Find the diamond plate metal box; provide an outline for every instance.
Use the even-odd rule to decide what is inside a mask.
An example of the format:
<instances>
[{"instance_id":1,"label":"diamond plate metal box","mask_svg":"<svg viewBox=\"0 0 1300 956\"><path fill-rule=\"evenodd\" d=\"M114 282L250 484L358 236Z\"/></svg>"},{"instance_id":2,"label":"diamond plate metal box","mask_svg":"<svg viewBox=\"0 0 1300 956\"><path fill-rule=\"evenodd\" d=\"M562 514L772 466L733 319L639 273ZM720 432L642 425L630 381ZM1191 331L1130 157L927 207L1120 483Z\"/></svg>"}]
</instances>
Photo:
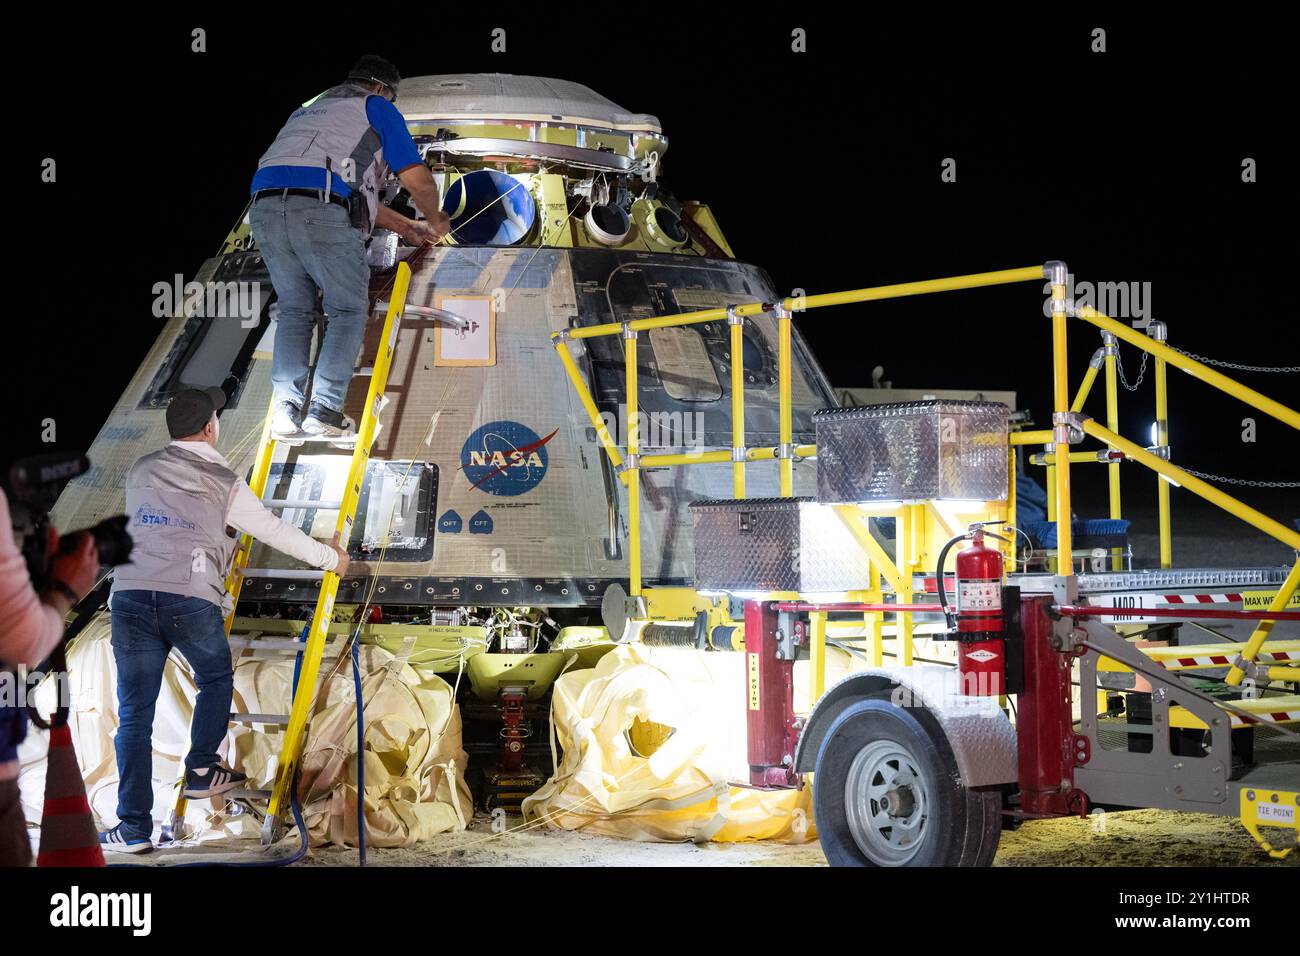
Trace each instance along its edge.
<instances>
[{"instance_id":1,"label":"diamond plate metal box","mask_svg":"<svg viewBox=\"0 0 1300 956\"><path fill-rule=\"evenodd\" d=\"M931 401L821 410L812 415L816 430L818 502L841 503L940 499L1005 500L1008 492L1008 432L1009 410L1004 404L987 402Z\"/></svg>"},{"instance_id":2,"label":"diamond plate metal box","mask_svg":"<svg viewBox=\"0 0 1300 956\"><path fill-rule=\"evenodd\" d=\"M692 502L689 506L693 521L695 557L695 587L705 590L835 592L865 587L868 580L868 558L830 506L819 504L809 498L770 498Z\"/></svg>"}]
</instances>

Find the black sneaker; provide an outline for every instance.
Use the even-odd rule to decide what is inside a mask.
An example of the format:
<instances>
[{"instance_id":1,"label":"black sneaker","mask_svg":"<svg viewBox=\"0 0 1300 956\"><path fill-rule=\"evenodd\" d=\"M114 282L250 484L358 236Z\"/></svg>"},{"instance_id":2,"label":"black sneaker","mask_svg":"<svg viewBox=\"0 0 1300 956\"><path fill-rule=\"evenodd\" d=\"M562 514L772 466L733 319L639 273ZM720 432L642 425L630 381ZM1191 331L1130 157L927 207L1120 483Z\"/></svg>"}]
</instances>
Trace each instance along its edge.
<instances>
[{"instance_id":1,"label":"black sneaker","mask_svg":"<svg viewBox=\"0 0 1300 956\"><path fill-rule=\"evenodd\" d=\"M122 829L123 824L120 823L108 831L103 831L98 834L99 842L104 850L123 853L136 854L148 853L154 848L150 838L129 837L123 834Z\"/></svg>"},{"instance_id":2,"label":"black sneaker","mask_svg":"<svg viewBox=\"0 0 1300 956\"><path fill-rule=\"evenodd\" d=\"M309 435L333 439L346 439L354 437L356 433L356 424L349 416L312 401L308 407L307 415L302 422L302 430Z\"/></svg>"},{"instance_id":3,"label":"black sneaker","mask_svg":"<svg viewBox=\"0 0 1300 956\"><path fill-rule=\"evenodd\" d=\"M219 764L206 768L186 771L183 794L186 798L197 799L213 797L228 791L242 787L247 781L246 775Z\"/></svg>"}]
</instances>

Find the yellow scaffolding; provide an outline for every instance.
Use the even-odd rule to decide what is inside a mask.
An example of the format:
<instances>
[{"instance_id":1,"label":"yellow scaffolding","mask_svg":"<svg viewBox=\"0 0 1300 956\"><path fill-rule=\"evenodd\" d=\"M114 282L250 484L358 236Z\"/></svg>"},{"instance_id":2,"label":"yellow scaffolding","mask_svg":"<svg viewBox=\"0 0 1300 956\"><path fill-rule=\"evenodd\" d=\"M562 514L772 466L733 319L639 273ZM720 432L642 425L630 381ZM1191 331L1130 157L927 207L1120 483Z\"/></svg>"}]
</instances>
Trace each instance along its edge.
<instances>
[{"instance_id":1,"label":"yellow scaffolding","mask_svg":"<svg viewBox=\"0 0 1300 956\"><path fill-rule=\"evenodd\" d=\"M1157 473L1160 521L1160 558L1163 568L1172 565L1169 484L1185 487L1300 552L1300 535L1184 471L1167 461L1168 419L1166 367L1171 365L1300 430L1300 414L1167 346L1163 324L1155 323L1150 337L1088 307L1077 309L1067 300L1067 269L1064 262L1050 261L1043 265L784 299L776 303L752 303L561 330L552 334L553 345L610 461L629 492L629 595L642 595L640 540L640 472L643 467L731 462L736 498L746 495L745 466L749 461L778 460L782 497L793 495L793 461L816 456L816 445L793 445L791 312L917 295L1043 280L1050 282L1053 389L1052 429L1012 433L1011 446L1043 444L1047 452L1037 459L1048 468L1048 517L1057 524L1057 573L1072 575L1071 463L1100 460L1107 463L1111 518L1121 518L1120 461L1116 456L1070 450L1086 434ZM730 324L733 429L729 450L641 456L639 452L636 335L639 331L724 320ZM776 447L745 447L742 330L745 317L771 313L778 319L779 443ZM927 527L943 525L943 516L928 522L926 504L902 503L897 512L897 546L892 559L868 532L861 506L836 506L839 514L870 558L871 579L866 594L879 596L882 576L891 584L899 603L910 603L912 574L922 557ZM613 335L623 336L629 429L626 459L608 430L569 349L569 341ZM1117 344L1120 339L1150 354L1155 361L1158 455L1118 435ZM1078 318L1101 329L1103 341L1072 400L1069 387L1067 334L1069 318ZM1105 428L1081 411L1102 369L1105 376L1107 424ZM1264 620L1244 647L1240 664L1252 664L1273 624ZM1300 559L1268 610L1282 611L1300 584ZM881 659L881 613L867 614L871 660ZM912 662L910 613L899 614L900 658ZM1294 668L1273 668L1272 679L1294 679ZM1245 670L1234 663L1227 682L1241 683ZM1112 567L1119 568L1123 555L1112 552ZM823 620L816 628L821 642L825 633Z\"/></svg>"}]
</instances>

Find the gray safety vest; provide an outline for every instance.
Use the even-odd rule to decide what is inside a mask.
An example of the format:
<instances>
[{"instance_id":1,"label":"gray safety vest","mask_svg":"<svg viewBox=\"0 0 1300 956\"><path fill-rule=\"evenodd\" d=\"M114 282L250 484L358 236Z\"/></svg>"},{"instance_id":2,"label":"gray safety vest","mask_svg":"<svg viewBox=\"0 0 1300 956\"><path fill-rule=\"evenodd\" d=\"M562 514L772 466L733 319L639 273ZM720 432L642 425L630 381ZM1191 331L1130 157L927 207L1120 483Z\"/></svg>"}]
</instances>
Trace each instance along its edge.
<instances>
[{"instance_id":1,"label":"gray safety vest","mask_svg":"<svg viewBox=\"0 0 1300 956\"><path fill-rule=\"evenodd\" d=\"M129 521L128 528L134 543L130 562L116 568L112 590L151 590L197 597L220 605L225 595L225 578L237 541L226 534L227 516L240 478L229 468L172 445L138 459L126 478L126 509Z\"/></svg>"},{"instance_id":2,"label":"gray safety vest","mask_svg":"<svg viewBox=\"0 0 1300 956\"><path fill-rule=\"evenodd\" d=\"M366 201L368 213L367 236L373 228L378 206L379 185L388 172L379 135L371 125L366 113L366 99L374 93L356 84L343 84L329 89L315 100L294 112L259 161L258 169L273 166L303 166L326 170L327 178L343 180L352 190L359 190Z\"/></svg>"}]
</instances>

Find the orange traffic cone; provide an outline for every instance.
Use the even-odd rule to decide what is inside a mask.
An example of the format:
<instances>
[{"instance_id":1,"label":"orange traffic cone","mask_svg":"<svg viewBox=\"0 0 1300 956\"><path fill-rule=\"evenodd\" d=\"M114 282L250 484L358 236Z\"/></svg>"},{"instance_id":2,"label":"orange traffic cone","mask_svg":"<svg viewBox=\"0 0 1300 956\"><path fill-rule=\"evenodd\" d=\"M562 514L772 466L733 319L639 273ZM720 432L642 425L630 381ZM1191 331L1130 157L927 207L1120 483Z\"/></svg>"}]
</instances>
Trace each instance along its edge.
<instances>
[{"instance_id":1,"label":"orange traffic cone","mask_svg":"<svg viewBox=\"0 0 1300 956\"><path fill-rule=\"evenodd\" d=\"M48 752L44 806L37 863L38 867L102 867L106 865L86 795L84 784L74 751L70 729L67 724L52 727Z\"/></svg>"}]
</instances>

